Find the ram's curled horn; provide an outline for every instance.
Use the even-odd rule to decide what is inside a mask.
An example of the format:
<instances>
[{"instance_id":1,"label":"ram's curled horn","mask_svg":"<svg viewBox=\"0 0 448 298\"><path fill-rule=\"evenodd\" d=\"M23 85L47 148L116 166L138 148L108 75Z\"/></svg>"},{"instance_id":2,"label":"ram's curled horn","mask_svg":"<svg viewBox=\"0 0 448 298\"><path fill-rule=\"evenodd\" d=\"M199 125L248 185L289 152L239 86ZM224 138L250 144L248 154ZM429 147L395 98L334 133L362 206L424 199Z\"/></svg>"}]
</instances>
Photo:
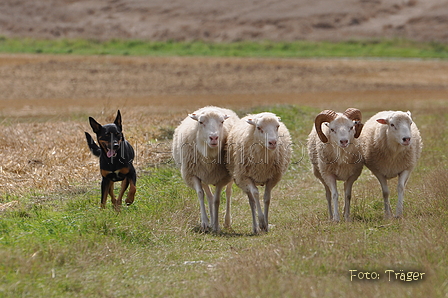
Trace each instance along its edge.
<instances>
[{"instance_id":1,"label":"ram's curled horn","mask_svg":"<svg viewBox=\"0 0 448 298\"><path fill-rule=\"evenodd\" d=\"M325 135L322 131L321 125L325 122L330 122L334 120L337 116L336 112L332 110L324 110L316 116L315 121L315 128L320 139L323 143L327 143L328 141L327 137Z\"/></svg>"},{"instance_id":2,"label":"ram's curled horn","mask_svg":"<svg viewBox=\"0 0 448 298\"><path fill-rule=\"evenodd\" d=\"M362 115L360 110L358 109L352 108L348 108L343 114L348 118L355 121L361 121L362 119Z\"/></svg>"},{"instance_id":3,"label":"ram's curled horn","mask_svg":"<svg viewBox=\"0 0 448 298\"><path fill-rule=\"evenodd\" d=\"M353 137L357 138L359 137L362 130L363 124L361 123L362 117L361 111L358 109L352 108L348 108L344 113L345 116L351 120L356 121L355 128L355 136Z\"/></svg>"}]
</instances>

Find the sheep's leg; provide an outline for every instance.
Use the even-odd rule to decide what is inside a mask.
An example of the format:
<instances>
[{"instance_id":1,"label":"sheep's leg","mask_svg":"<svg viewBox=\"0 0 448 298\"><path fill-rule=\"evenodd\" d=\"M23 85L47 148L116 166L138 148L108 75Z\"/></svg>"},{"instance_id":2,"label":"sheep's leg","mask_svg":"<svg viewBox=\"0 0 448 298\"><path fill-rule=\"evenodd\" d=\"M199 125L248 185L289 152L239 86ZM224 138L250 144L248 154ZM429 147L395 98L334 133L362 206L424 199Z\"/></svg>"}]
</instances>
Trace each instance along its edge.
<instances>
[{"instance_id":1,"label":"sheep's leg","mask_svg":"<svg viewBox=\"0 0 448 298\"><path fill-rule=\"evenodd\" d=\"M372 172L377 178L381 186L382 190L383 198L384 202L385 214L385 218L388 219L392 217L392 214L390 205L389 196L390 192L389 191L387 179L382 175L378 173L376 173L372 171Z\"/></svg>"},{"instance_id":2,"label":"sheep's leg","mask_svg":"<svg viewBox=\"0 0 448 298\"><path fill-rule=\"evenodd\" d=\"M331 220L333 219L333 215L331 199L331 192L329 187L325 184L324 184L326 192L326 197L328 205L328 208L329 220Z\"/></svg>"},{"instance_id":3,"label":"sheep's leg","mask_svg":"<svg viewBox=\"0 0 448 298\"><path fill-rule=\"evenodd\" d=\"M265 229L260 225L260 228L265 231L267 232L269 227L268 220L269 208L271 196L271 192L274 187L279 179L274 179L276 180L269 180L266 184L264 195L264 211Z\"/></svg>"},{"instance_id":4,"label":"sheep's leg","mask_svg":"<svg viewBox=\"0 0 448 298\"><path fill-rule=\"evenodd\" d=\"M224 183L218 183L216 186L214 200L213 205L214 207L212 221L212 227L215 232L219 232L220 228L219 227L219 218L218 213L219 215L220 198L221 192L223 188L226 184Z\"/></svg>"},{"instance_id":5,"label":"sheep's leg","mask_svg":"<svg viewBox=\"0 0 448 298\"><path fill-rule=\"evenodd\" d=\"M315 171L315 176L321 181L325 188L326 193L326 197L328 208L329 220L331 220L333 219L333 215L331 199L331 193L330 189L327 185L324 179L323 179L318 171Z\"/></svg>"},{"instance_id":6,"label":"sheep's leg","mask_svg":"<svg viewBox=\"0 0 448 298\"><path fill-rule=\"evenodd\" d=\"M231 202L232 186L233 182L231 182L227 184L226 189L226 209L224 225L225 228L230 228L231 226Z\"/></svg>"},{"instance_id":7,"label":"sheep's leg","mask_svg":"<svg viewBox=\"0 0 448 298\"><path fill-rule=\"evenodd\" d=\"M402 216L403 212L404 193L407 182L411 172L412 171L406 170L399 174L398 179L397 189L398 195L398 200L396 210L396 217L398 218Z\"/></svg>"},{"instance_id":8,"label":"sheep's leg","mask_svg":"<svg viewBox=\"0 0 448 298\"><path fill-rule=\"evenodd\" d=\"M214 220L214 215L213 213L214 209L213 204L214 200L214 196L210 189L209 185L202 183L202 186L204 190L207 197L209 209L211 223L213 224Z\"/></svg>"},{"instance_id":9,"label":"sheep's leg","mask_svg":"<svg viewBox=\"0 0 448 298\"><path fill-rule=\"evenodd\" d=\"M330 190L331 196L331 201L333 209L333 215L332 220L336 222L340 221L340 218L338 210L338 198L337 183L336 179L337 178L332 175L328 175L326 180L325 180Z\"/></svg>"},{"instance_id":10,"label":"sheep's leg","mask_svg":"<svg viewBox=\"0 0 448 298\"><path fill-rule=\"evenodd\" d=\"M265 224L264 223L264 217L259 201L259 193L257 188L255 184L251 181L247 181L247 182L243 184L247 185L242 189L247 193L252 214L253 224L253 230L254 234L258 234L259 230L259 228L257 220L257 211L258 209L259 219L261 219L260 224L261 225Z\"/></svg>"},{"instance_id":11,"label":"sheep's leg","mask_svg":"<svg viewBox=\"0 0 448 298\"><path fill-rule=\"evenodd\" d=\"M200 204L201 222L201 228L204 232L208 229L209 225L209 221L207 215L205 206L204 201L204 191L202 187L202 183L198 177L193 177L192 180L193 187L197 193L198 199Z\"/></svg>"},{"instance_id":12,"label":"sheep's leg","mask_svg":"<svg viewBox=\"0 0 448 298\"><path fill-rule=\"evenodd\" d=\"M344 206L344 215L345 221L350 221L350 210L351 196L353 184L356 180L359 177L357 176L350 176L348 180L344 182L345 199Z\"/></svg>"}]
</instances>

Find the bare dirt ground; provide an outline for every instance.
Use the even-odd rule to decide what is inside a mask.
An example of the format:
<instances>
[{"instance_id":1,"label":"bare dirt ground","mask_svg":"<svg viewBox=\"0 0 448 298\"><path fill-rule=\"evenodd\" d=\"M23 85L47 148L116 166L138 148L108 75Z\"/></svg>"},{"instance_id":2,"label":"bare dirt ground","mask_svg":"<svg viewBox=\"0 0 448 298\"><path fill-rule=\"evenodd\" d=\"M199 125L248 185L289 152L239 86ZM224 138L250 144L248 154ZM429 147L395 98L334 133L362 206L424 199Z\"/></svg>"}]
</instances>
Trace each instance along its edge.
<instances>
[{"instance_id":1,"label":"bare dirt ground","mask_svg":"<svg viewBox=\"0 0 448 298\"><path fill-rule=\"evenodd\" d=\"M394 96L425 99L445 98L448 85L448 62L441 61L393 60L374 60L284 59L187 58L133 57L102 57L23 55L0 55L0 113L4 116L56 115L68 111L97 111L107 106L120 108L140 106L152 112L183 111L207 104L213 104L237 107L278 103L306 104L322 106L330 102L334 105L343 105L346 101L359 105L368 98L394 100Z\"/></svg>"},{"instance_id":2,"label":"bare dirt ground","mask_svg":"<svg viewBox=\"0 0 448 298\"><path fill-rule=\"evenodd\" d=\"M11 36L26 36L44 38L90 38L103 40L113 38L149 39L154 40L196 40L221 41L258 40L288 41L305 39L310 40L345 40L360 38L402 37L415 40L448 42L448 2L443 0L248 0L211 1L207 0L132 0L1 0L0 5L0 35Z\"/></svg>"}]
</instances>

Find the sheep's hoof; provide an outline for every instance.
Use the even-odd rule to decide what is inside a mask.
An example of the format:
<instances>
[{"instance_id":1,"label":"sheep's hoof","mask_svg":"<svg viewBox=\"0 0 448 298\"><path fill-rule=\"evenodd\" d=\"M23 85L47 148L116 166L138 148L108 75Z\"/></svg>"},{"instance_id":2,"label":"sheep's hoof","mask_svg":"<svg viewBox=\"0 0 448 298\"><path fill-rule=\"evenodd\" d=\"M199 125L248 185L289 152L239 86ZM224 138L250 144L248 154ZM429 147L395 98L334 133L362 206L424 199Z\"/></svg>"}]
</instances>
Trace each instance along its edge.
<instances>
[{"instance_id":1,"label":"sheep's hoof","mask_svg":"<svg viewBox=\"0 0 448 298\"><path fill-rule=\"evenodd\" d=\"M259 218L259 227L261 231L265 231L266 233L268 230L268 226L267 222L264 217L263 218Z\"/></svg>"},{"instance_id":2,"label":"sheep's hoof","mask_svg":"<svg viewBox=\"0 0 448 298\"><path fill-rule=\"evenodd\" d=\"M268 232L269 229L267 225L263 226L260 226L260 230L263 232Z\"/></svg>"},{"instance_id":3,"label":"sheep's hoof","mask_svg":"<svg viewBox=\"0 0 448 298\"><path fill-rule=\"evenodd\" d=\"M386 220L390 220L394 218L391 214L385 214L384 219Z\"/></svg>"},{"instance_id":4,"label":"sheep's hoof","mask_svg":"<svg viewBox=\"0 0 448 298\"><path fill-rule=\"evenodd\" d=\"M258 227L253 227L253 234L255 235L259 235L260 233L261 232L259 227L257 226Z\"/></svg>"},{"instance_id":5,"label":"sheep's hoof","mask_svg":"<svg viewBox=\"0 0 448 298\"><path fill-rule=\"evenodd\" d=\"M210 231L211 229L211 228L208 223L201 223L199 227L199 231L203 233L206 233Z\"/></svg>"},{"instance_id":6,"label":"sheep's hoof","mask_svg":"<svg viewBox=\"0 0 448 298\"><path fill-rule=\"evenodd\" d=\"M218 234L222 231L221 230L218 226L217 228L212 228L212 233L217 234Z\"/></svg>"}]
</instances>

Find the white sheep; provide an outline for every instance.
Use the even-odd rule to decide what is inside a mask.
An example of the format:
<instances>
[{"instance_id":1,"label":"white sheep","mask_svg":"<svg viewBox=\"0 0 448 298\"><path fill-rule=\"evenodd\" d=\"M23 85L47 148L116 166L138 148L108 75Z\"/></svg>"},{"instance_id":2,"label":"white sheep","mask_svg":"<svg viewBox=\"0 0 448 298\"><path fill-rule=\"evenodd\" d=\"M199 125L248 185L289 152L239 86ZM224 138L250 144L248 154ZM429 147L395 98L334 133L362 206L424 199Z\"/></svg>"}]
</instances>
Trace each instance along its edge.
<instances>
[{"instance_id":1,"label":"white sheep","mask_svg":"<svg viewBox=\"0 0 448 298\"><path fill-rule=\"evenodd\" d=\"M291 154L291 140L289 132L286 127L275 114L266 112L253 115L248 115L235 123L230 131L227 142L227 166L235 182L248 196L252 214L253 224L253 231L256 235L260 230L268 232L268 215L272 189L280 181L282 176L286 171L290 162ZM264 200L264 214L260 205L257 185L265 185ZM257 210L259 225L257 224Z\"/></svg>"},{"instance_id":2,"label":"white sheep","mask_svg":"<svg viewBox=\"0 0 448 298\"><path fill-rule=\"evenodd\" d=\"M208 106L198 110L187 116L175 130L173 138L172 150L174 160L177 166L180 167L182 178L188 186L196 190L200 204L201 222L201 230L206 231L210 226L204 202L204 189L208 199L210 216L213 230L217 232L219 228L218 212L219 208L221 191L224 186L228 185L226 192L227 200L227 208L225 225L230 226L230 211L231 177L226 168L224 161L224 145L226 141L228 132L235 121L239 119L235 113L230 110L212 106ZM216 185L214 197L210 190L209 185Z\"/></svg>"},{"instance_id":3,"label":"white sheep","mask_svg":"<svg viewBox=\"0 0 448 298\"><path fill-rule=\"evenodd\" d=\"M325 188L328 205L329 219L335 221L339 222L337 180L344 181L345 202L344 209L344 217L346 221L349 221L351 193L353 184L361 174L363 166L363 161L360 147L357 140L362 130L362 116L360 110L352 108L348 108L344 113L337 113L331 110L324 110L316 116L314 125L308 138L307 145L309 155L313 168L314 175L321 181ZM322 129L323 122L325 124Z\"/></svg>"},{"instance_id":4,"label":"white sheep","mask_svg":"<svg viewBox=\"0 0 448 298\"><path fill-rule=\"evenodd\" d=\"M398 176L397 193L398 191L398 200L396 210L396 217L401 217L403 212L404 189L411 173L419 158L422 150L422 140L418 129L416 125L412 120L410 112L394 111L382 111L371 117L365 124L360 139L366 165L377 178L381 186L383 195L385 210L385 218L391 218L391 209L389 199L389 192L387 180Z\"/></svg>"}]
</instances>

